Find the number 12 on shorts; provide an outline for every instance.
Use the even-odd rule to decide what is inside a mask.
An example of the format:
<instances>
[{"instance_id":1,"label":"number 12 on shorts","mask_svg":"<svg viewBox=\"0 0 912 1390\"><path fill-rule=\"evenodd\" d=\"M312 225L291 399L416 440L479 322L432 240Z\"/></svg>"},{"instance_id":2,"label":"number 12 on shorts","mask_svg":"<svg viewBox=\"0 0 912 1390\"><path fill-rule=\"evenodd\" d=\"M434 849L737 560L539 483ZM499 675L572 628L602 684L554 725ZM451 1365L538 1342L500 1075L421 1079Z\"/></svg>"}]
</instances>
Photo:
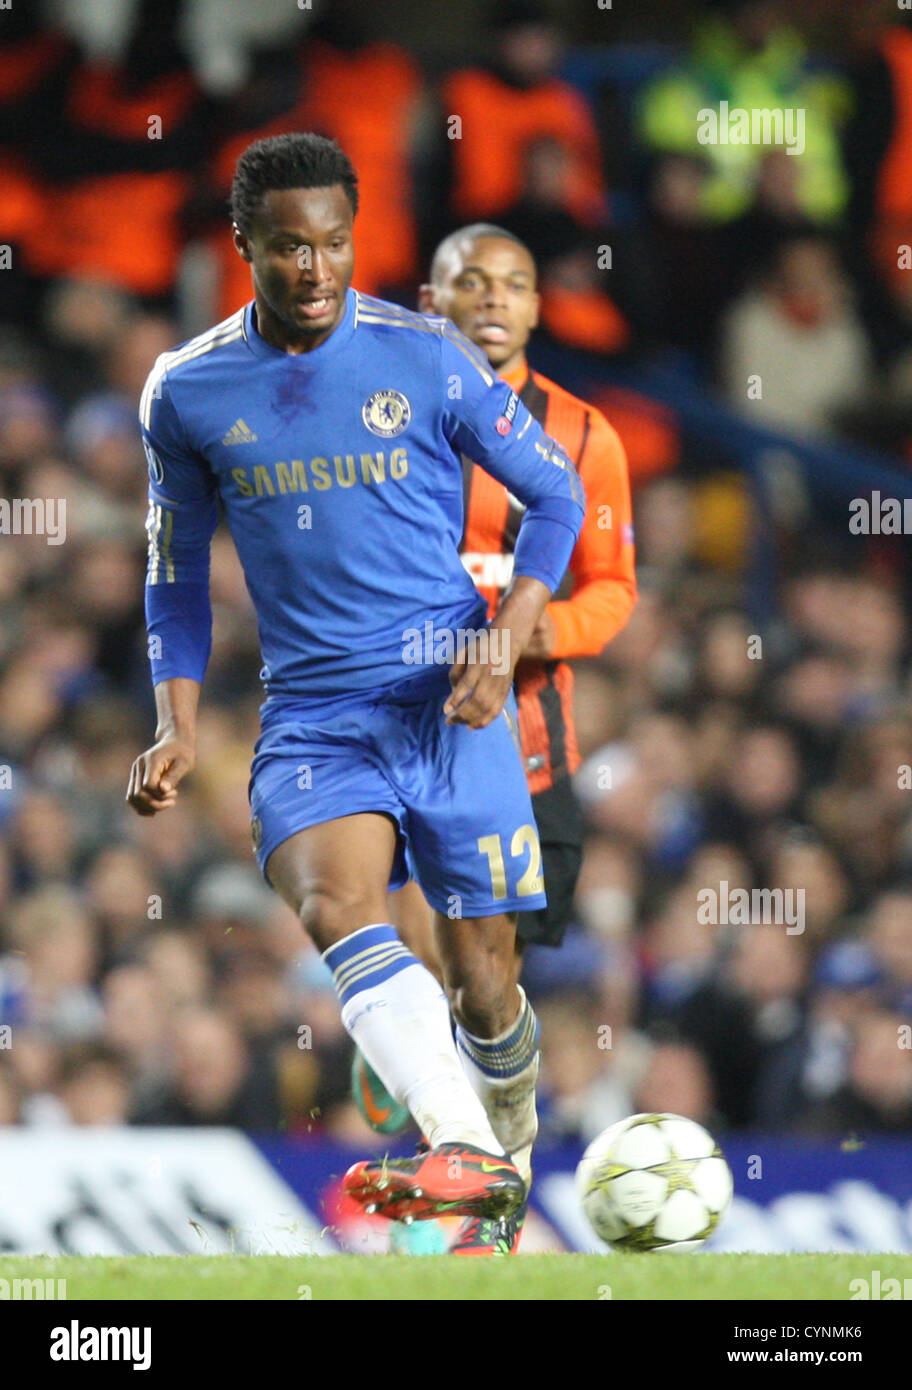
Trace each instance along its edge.
<instances>
[{"instance_id":1,"label":"number 12 on shorts","mask_svg":"<svg viewBox=\"0 0 912 1390\"><path fill-rule=\"evenodd\" d=\"M521 825L514 833L510 843L510 858L520 858L528 848L529 862L519 879L516 889L516 896L538 895L544 888L541 870L541 850L537 831L533 825ZM491 877L492 897L496 900L508 898L506 869L501 835L493 834L480 837L477 842L479 852L487 855Z\"/></svg>"}]
</instances>

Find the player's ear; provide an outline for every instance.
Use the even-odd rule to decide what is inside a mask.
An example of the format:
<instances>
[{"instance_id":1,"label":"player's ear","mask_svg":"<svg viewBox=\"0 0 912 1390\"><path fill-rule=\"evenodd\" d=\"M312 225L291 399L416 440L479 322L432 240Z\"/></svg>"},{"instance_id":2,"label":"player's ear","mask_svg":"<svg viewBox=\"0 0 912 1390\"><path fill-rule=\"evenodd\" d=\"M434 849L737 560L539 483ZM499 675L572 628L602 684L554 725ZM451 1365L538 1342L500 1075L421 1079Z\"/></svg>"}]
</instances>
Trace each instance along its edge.
<instances>
[{"instance_id":1,"label":"player's ear","mask_svg":"<svg viewBox=\"0 0 912 1390\"><path fill-rule=\"evenodd\" d=\"M539 325L541 297L539 292L535 291L532 297L532 301L531 316L529 325L530 331L535 329Z\"/></svg>"},{"instance_id":2,"label":"player's ear","mask_svg":"<svg viewBox=\"0 0 912 1390\"><path fill-rule=\"evenodd\" d=\"M232 232L234 244L240 256L249 263L253 260L248 238L240 229L236 223L232 223Z\"/></svg>"},{"instance_id":3,"label":"player's ear","mask_svg":"<svg viewBox=\"0 0 912 1390\"><path fill-rule=\"evenodd\" d=\"M418 308L421 313L439 313L435 301L435 287L429 283L425 283L420 286L418 290Z\"/></svg>"}]
</instances>

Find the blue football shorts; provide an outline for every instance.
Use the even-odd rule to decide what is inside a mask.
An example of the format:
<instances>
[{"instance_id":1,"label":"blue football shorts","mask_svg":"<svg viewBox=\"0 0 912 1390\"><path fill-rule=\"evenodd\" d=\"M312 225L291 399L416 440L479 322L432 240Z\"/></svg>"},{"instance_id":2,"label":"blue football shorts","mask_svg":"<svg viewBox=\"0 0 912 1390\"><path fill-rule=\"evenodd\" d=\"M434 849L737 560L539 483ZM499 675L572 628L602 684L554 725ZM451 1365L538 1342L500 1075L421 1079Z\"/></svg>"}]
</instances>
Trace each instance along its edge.
<instances>
[{"instance_id":1,"label":"blue football shorts","mask_svg":"<svg viewBox=\"0 0 912 1390\"><path fill-rule=\"evenodd\" d=\"M483 729L447 724L441 710L450 688L446 670L430 686L411 681L375 697L359 692L319 703L274 695L262 706L262 731L255 748L249 785L254 849L262 873L275 847L299 831L336 818L363 812L387 813L395 821L399 833L388 887L396 890L415 877L433 908L455 919L545 908L547 903L543 885L539 839L519 749L516 703L511 693L500 716Z\"/></svg>"}]
</instances>

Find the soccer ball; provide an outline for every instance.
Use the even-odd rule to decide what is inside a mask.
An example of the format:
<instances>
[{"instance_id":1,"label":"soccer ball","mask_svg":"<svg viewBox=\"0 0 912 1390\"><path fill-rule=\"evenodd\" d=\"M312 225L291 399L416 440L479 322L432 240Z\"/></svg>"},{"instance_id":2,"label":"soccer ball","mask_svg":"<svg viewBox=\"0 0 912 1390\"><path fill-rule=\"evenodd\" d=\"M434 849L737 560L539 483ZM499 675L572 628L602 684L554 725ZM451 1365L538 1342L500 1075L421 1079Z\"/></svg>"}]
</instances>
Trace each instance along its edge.
<instances>
[{"instance_id":1,"label":"soccer ball","mask_svg":"<svg viewBox=\"0 0 912 1390\"><path fill-rule=\"evenodd\" d=\"M688 1252L699 1248L715 1228L730 1203L734 1187L730 1168L712 1136L695 1122L674 1114L636 1114L607 1128L588 1147L576 1170L576 1186L586 1217L597 1235L619 1250Z\"/></svg>"}]
</instances>

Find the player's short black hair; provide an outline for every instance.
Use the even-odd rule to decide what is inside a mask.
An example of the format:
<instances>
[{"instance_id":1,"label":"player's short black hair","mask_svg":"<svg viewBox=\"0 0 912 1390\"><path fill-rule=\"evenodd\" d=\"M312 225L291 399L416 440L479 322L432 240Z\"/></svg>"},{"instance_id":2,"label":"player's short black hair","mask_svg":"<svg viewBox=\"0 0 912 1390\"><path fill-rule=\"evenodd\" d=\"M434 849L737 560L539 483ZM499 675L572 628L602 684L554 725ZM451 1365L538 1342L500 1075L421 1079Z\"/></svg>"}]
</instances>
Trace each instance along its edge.
<instances>
[{"instance_id":1,"label":"player's short black hair","mask_svg":"<svg viewBox=\"0 0 912 1390\"><path fill-rule=\"evenodd\" d=\"M320 188L341 185L356 214L358 206L358 182L355 168L335 140L310 132L301 132L265 138L249 145L238 160L231 190L230 207L233 220L243 233L250 234L262 199L268 191L300 188Z\"/></svg>"},{"instance_id":2,"label":"player's short black hair","mask_svg":"<svg viewBox=\"0 0 912 1390\"><path fill-rule=\"evenodd\" d=\"M463 246L467 244L473 245L481 239L504 239L512 242L526 250L534 262L534 257L526 244L515 234L497 224L478 222L458 229L451 233L440 242L433 255L430 270L430 282L438 286L445 278L447 264L455 253Z\"/></svg>"}]
</instances>

